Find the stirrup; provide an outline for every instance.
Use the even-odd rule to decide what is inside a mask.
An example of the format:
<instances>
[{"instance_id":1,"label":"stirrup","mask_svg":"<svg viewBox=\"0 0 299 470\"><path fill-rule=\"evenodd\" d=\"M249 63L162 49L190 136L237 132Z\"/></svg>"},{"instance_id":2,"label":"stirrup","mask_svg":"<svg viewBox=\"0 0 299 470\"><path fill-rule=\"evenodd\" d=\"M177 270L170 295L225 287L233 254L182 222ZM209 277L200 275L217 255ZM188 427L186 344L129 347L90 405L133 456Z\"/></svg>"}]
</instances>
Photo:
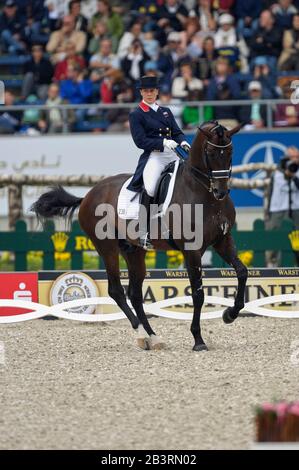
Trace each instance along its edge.
<instances>
[{"instance_id":1,"label":"stirrup","mask_svg":"<svg viewBox=\"0 0 299 470\"><path fill-rule=\"evenodd\" d=\"M140 246L145 250L153 250L154 248L152 244L151 239L149 237L149 232L147 232L147 233L141 236L140 235L139 242Z\"/></svg>"}]
</instances>

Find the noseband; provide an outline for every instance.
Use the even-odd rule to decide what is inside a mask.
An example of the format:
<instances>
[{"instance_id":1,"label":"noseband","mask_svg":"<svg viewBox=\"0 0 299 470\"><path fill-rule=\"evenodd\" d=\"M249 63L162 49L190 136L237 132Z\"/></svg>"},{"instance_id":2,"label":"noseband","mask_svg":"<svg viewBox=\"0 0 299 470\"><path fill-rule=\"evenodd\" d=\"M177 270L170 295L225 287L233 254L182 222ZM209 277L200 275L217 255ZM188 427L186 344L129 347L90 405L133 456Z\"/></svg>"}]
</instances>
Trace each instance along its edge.
<instances>
[{"instance_id":1,"label":"noseband","mask_svg":"<svg viewBox=\"0 0 299 470\"><path fill-rule=\"evenodd\" d=\"M204 149L204 162L209 172L206 173L193 166L190 167L191 172L195 179L201 184L211 193L215 188L214 184L214 180L221 179L230 179L231 175L232 167L232 163L230 160L230 165L229 169L219 170L212 170L209 163L208 153L207 150L209 145L217 149L221 149L220 156L223 156L224 150L232 145L231 139L227 144L223 145L219 145L207 140ZM223 135L223 127L218 124L215 127L211 129L210 133L219 128L222 135ZM200 178L202 177L209 181L207 185ZM229 193L229 190L226 192Z\"/></svg>"}]
</instances>

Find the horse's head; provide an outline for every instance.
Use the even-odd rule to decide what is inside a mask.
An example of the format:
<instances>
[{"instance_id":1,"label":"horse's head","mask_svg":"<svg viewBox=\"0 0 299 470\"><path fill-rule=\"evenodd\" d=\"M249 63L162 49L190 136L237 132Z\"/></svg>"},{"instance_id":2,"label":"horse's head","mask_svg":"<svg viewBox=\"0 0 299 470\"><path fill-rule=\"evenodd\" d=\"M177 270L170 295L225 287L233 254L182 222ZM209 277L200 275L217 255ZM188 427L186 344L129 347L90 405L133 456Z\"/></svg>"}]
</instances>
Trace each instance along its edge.
<instances>
[{"instance_id":1,"label":"horse's head","mask_svg":"<svg viewBox=\"0 0 299 470\"><path fill-rule=\"evenodd\" d=\"M190 154L190 162L194 172L209 180L208 190L213 193L214 197L218 200L224 199L229 192L228 184L231 175L232 157L232 142L231 137L241 129L242 123L230 130L228 130L216 121L210 121L203 124L199 127L199 131L192 146Z\"/></svg>"}]
</instances>

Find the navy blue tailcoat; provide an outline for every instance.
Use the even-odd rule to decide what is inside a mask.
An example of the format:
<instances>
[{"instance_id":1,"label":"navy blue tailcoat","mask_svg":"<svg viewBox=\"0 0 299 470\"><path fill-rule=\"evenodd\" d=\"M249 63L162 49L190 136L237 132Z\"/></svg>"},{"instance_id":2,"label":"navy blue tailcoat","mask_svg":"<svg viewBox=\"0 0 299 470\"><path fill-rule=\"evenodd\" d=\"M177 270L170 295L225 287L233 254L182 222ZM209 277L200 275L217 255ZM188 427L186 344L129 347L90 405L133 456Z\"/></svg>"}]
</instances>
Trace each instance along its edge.
<instances>
[{"instance_id":1,"label":"navy blue tailcoat","mask_svg":"<svg viewBox=\"0 0 299 470\"><path fill-rule=\"evenodd\" d=\"M165 138L174 140L180 145L186 138L184 134L178 126L172 113L168 107L159 107L156 112L143 102L141 102L138 108L131 112L129 118L131 134L137 147L144 150L144 151L140 157L132 180L128 188L132 191L141 191L143 187L143 171L151 152L155 151L160 152L164 152L163 139Z\"/></svg>"}]
</instances>

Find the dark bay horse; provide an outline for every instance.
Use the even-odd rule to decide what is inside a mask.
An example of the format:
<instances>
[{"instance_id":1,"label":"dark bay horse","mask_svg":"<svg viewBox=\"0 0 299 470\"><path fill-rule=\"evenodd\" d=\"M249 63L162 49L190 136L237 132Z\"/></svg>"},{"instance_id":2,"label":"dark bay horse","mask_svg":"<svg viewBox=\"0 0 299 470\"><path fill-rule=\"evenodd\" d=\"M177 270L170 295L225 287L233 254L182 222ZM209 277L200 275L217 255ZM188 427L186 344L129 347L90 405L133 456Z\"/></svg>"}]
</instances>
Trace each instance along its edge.
<instances>
[{"instance_id":1,"label":"dark bay horse","mask_svg":"<svg viewBox=\"0 0 299 470\"><path fill-rule=\"evenodd\" d=\"M201 260L207 247L212 246L225 261L235 269L238 280L238 285L234 305L225 309L223 319L225 323L231 323L237 318L240 311L244 306L244 295L248 269L240 262L231 234L231 229L235 221L235 209L229 194L229 183L232 161L232 135L239 131L240 125L229 131L215 121L210 121L200 126L192 145L188 159L179 167L174 188L171 204L189 205L203 204L203 225L199 226L199 221L192 219L192 225L195 231L203 229L202 246L198 249L186 250L184 236L174 241L183 254L191 286L194 310L191 328L195 343L192 350L199 351L208 349L201 335L200 319L201 311L204 301ZM161 349L163 344L151 327L144 311L142 289L144 279L146 274L145 257L146 252L138 245L138 240L121 241L117 239L99 239L96 233L96 226L98 221L97 208L99 204L110 204L116 209L118 196L121 188L130 175L121 174L103 179L83 198L73 196L60 187L56 187L41 196L31 208L40 219L58 216L71 216L77 207L79 207L79 221L82 228L90 238L105 263L108 280L108 292L128 318L132 326L138 333L138 346L144 349ZM128 296L135 311L128 305L123 287L120 282L119 261L120 252L126 260L129 279ZM152 240L155 249L162 250L171 249L166 239ZM118 228L120 221L117 216L108 223ZM172 230L171 221L169 227L170 233Z\"/></svg>"}]
</instances>

